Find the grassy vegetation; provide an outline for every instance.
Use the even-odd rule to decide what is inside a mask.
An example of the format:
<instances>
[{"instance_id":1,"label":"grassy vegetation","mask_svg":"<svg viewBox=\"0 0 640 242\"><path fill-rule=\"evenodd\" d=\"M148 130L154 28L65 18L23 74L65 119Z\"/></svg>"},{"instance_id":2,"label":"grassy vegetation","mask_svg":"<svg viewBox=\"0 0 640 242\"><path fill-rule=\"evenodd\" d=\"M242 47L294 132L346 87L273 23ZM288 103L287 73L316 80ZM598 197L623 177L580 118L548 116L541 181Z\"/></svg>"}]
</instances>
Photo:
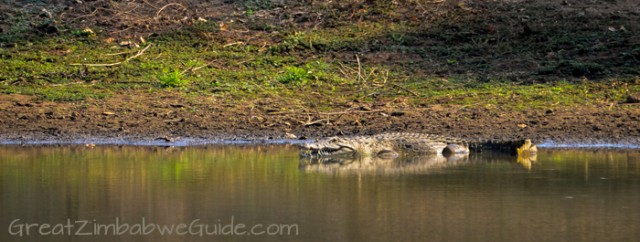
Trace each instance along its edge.
<instances>
[{"instance_id":1,"label":"grassy vegetation","mask_svg":"<svg viewBox=\"0 0 640 242\"><path fill-rule=\"evenodd\" d=\"M606 59L589 59L585 57L620 49L619 41L633 37L631 33L584 29L592 35L577 36L561 30L562 26L550 26L544 29L533 29L533 37L506 29L499 31L487 26L478 15L473 19L464 17L467 12L457 8L430 22L427 26L394 16L398 15L391 6L374 5L369 11L377 13L378 18L366 21L334 19L331 26L316 28L285 27L251 19L257 11L272 8L264 1L244 1L246 24L257 38L252 42L233 34L217 22L198 23L178 31L160 34L137 43L141 46L118 44L103 36L76 29L34 40L24 41L16 39L18 29L2 35L3 41L9 43L0 49L0 92L36 95L42 99L58 101L76 101L88 98L106 98L123 89L162 91L168 88L177 88L185 95L219 96L246 99L274 96L287 100L320 100L319 105L353 100L370 101L405 96L413 104L443 104L497 106L519 109L530 107L549 108L559 104L563 106L616 103L622 101L629 95L640 93L638 61L640 46L629 46L620 58L611 63ZM361 57L372 53L381 53L380 60L374 55L366 61ZM515 62L503 67L492 59ZM384 56L390 53L400 59L395 62ZM611 66L629 59L628 65ZM500 29L499 19L491 22ZM97 64L114 64L110 66L91 66ZM554 57L542 58L545 53ZM597 41L605 44L593 46ZM139 51L149 46L143 54Z\"/></svg>"}]
</instances>

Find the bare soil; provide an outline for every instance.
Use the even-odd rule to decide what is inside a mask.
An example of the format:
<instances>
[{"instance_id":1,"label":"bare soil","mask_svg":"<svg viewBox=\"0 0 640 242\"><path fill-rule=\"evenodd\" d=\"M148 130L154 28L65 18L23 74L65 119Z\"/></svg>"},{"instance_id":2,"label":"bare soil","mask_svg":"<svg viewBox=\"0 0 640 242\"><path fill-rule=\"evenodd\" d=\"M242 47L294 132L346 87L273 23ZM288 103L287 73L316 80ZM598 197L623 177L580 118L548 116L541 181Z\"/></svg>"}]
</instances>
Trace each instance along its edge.
<instances>
[{"instance_id":1,"label":"bare soil","mask_svg":"<svg viewBox=\"0 0 640 242\"><path fill-rule=\"evenodd\" d=\"M474 140L508 140L531 138L538 142L548 140L569 142L573 141L592 142L640 143L640 103L621 104L614 107L571 108L553 107L546 110L508 111L499 108L444 106L439 105L421 106L406 105L401 99L369 104L349 103L336 104L340 109L334 112L277 112L286 104L279 100L268 100L232 103L227 100L211 98L188 98L170 93L158 95L141 92L122 92L114 98L67 103L36 101L31 96L15 95L0 95L0 139L21 140L61 140L103 137L120 137L134 139L157 139L175 140L183 137L198 138L236 138L259 139L288 138L311 138L338 135L368 134L395 131L423 132L468 138Z\"/></svg>"}]
</instances>

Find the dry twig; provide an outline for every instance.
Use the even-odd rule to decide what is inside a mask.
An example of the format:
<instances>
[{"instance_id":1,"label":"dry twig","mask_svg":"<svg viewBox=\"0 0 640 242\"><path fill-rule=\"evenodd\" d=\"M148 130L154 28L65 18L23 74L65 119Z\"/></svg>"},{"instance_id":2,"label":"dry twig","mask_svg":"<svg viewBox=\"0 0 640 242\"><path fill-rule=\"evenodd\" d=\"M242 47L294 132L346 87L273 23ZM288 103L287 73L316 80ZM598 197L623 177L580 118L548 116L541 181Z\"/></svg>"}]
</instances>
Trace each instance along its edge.
<instances>
[{"instance_id":1,"label":"dry twig","mask_svg":"<svg viewBox=\"0 0 640 242\"><path fill-rule=\"evenodd\" d=\"M224 48L236 45L243 45L244 43L245 42L237 41L239 42L234 42L223 45L223 49Z\"/></svg>"},{"instance_id":2,"label":"dry twig","mask_svg":"<svg viewBox=\"0 0 640 242\"><path fill-rule=\"evenodd\" d=\"M360 61L358 55L356 54L355 56L357 61L358 67L358 72L357 72L359 80L363 83L365 83L365 81L361 73L362 73L362 70Z\"/></svg>"},{"instance_id":3,"label":"dry twig","mask_svg":"<svg viewBox=\"0 0 640 242\"><path fill-rule=\"evenodd\" d=\"M127 58L123 61L113 63L101 64L91 64L77 63L73 63L69 65L76 66L84 66L99 67L114 66L122 64L127 62L142 55L152 44L151 43L144 48L144 49L138 51L137 54Z\"/></svg>"},{"instance_id":4,"label":"dry twig","mask_svg":"<svg viewBox=\"0 0 640 242\"><path fill-rule=\"evenodd\" d=\"M170 3L168 4L167 4L160 8L156 13L156 17L158 17L163 10L168 7L173 5L177 5L181 7L185 10L187 9L184 5L177 3Z\"/></svg>"},{"instance_id":5,"label":"dry twig","mask_svg":"<svg viewBox=\"0 0 640 242\"><path fill-rule=\"evenodd\" d=\"M215 63L220 62L216 60L212 61L211 61L201 66L196 67L192 67L188 68L181 72L181 74L184 74L188 72L194 73L196 71L203 68L210 66Z\"/></svg>"},{"instance_id":6,"label":"dry twig","mask_svg":"<svg viewBox=\"0 0 640 242\"><path fill-rule=\"evenodd\" d=\"M344 111L334 112L304 112L300 113L294 112L272 112L267 114L270 115L284 115L291 114L310 115L314 114L321 115L340 115L356 113L372 113L385 112L386 110L379 109L375 110L351 110L351 108L348 109Z\"/></svg>"},{"instance_id":7,"label":"dry twig","mask_svg":"<svg viewBox=\"0 0 640 242\"><path fill-rule=\"evenodd\" d=\"M127 54L133 53L138 51L136 50L130 50L132 51L127 51L114 53L104 54L104 56L113 56Z\"/></svg>"}]
</instances>

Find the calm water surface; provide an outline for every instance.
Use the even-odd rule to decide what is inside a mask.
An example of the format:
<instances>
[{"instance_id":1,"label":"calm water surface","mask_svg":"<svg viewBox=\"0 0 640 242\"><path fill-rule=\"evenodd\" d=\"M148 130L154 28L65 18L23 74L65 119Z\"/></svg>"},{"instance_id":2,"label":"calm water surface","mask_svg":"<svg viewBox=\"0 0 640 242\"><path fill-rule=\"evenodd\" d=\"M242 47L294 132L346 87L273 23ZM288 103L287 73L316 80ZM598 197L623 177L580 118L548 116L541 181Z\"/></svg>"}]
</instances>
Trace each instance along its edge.
<instances>
[{"instance_id":1,"label":"calm water surface","mask_svg":"<svg viewBox=\"0 0 640 242\"><path fill-rule=\"evenodd\" d=\"M370 165L322 165L301 163L294 147L282 146L222 146L171 148L127 147L101 147L89 148L77 146L49 147L0 146L0 226L0 241L353 241L640 241L640 151L543 150L534 161L517 162L515 158L486 155L453 161L439 161L435 163L412 161L408 165L390 164L372 169ZM143 226L190 226L184 235L161 235L156 228L145 236L139 228ZM127 224L130 228L120 235L111 230L94 228ZM41 235L41 231L64 235ZM249 228L257 228L254 235L248 232ZM79 231L79 226L86 222L86 227ZM69 223L75 227L62 230ZM68 231L82 235L67 235ZM232 222L236 230L230 232Z\"/></svg>"}]
</instances>

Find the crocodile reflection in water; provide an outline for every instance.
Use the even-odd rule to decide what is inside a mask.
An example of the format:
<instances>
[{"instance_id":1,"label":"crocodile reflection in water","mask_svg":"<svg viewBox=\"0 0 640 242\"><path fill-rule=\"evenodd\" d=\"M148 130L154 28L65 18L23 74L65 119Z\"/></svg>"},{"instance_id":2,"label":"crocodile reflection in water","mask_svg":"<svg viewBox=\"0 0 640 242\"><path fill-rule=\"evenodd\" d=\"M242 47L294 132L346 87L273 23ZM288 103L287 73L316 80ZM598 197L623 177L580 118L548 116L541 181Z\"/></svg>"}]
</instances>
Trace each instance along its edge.
<instances>
[{"instance_id":1,"label":"crocodile reflection in water","mask_svg":"<svg viewBox=\"0 0 640 242\"><path fill-rule=\"evenodd\" d=\"M358 157L320 157L322 158L301 157L300 162L300 169L306 172L314 172L332 174L426 174L440 171L447 168L463 166L478 163L495 161L494 158L502 157L500 161L511 160L504 154L489 152L489 154L478 156L475 155L470 157L469 154L453 154L448 156L438 155L415 155L392 158L370 157L372 156ZM522 155L517 157L516 163L528 170L532 170L532 165L536 163L537 156L534 154L526 156Z\"/></svg>"},{"instance_id":2,"label":"crocodile reflection in water","mask_svg":"<svg viewBox=\"0 0 640 242\"><path fill-rule=\"evenodd\" d=\"M407 156L392 158L385 158L368 156L362 157L329 157L315 158L303 157L300 162L300 169L309 172L314 172L338 174L367 173L388 174L415 173L427 173L449 167L468 164L469 160L468 154L456 154L445 156L439 154L435 155L425 155Z\"/></svg>"}]
</instances>

